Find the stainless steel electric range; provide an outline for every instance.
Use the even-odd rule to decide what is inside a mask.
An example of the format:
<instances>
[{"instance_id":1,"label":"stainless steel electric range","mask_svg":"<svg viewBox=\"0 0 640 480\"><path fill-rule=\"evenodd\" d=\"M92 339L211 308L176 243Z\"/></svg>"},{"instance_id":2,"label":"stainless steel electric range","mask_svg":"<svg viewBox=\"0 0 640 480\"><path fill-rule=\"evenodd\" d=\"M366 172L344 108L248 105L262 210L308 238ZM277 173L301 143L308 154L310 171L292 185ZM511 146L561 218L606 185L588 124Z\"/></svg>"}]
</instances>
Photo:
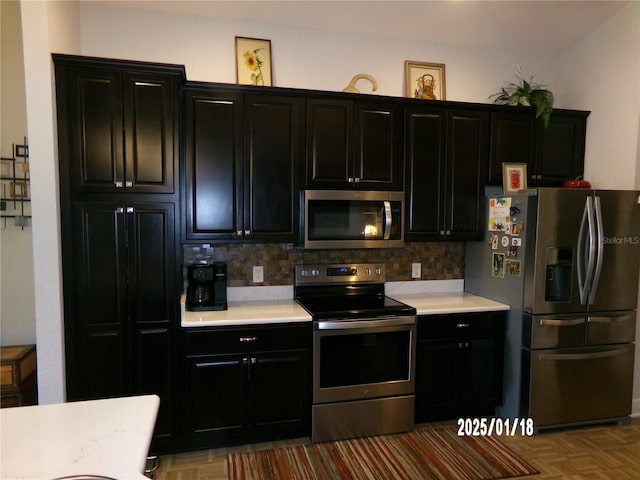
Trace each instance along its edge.
<instances>
[{"instance_id":1,"label":"stainless steel electric range","mask_svg":"<svg viewBox=\"0 0 640 480\"><path fill-rule=\"evenodd\" d=\"M414 308L385 296L384 286L386 279L385 264L361 264L299 265L295 268L295 300L308 311L313 319L313 382L312 441L316 442L407 431L413 428L415 396L416 312Z\"/></svg>"}]
</instances>

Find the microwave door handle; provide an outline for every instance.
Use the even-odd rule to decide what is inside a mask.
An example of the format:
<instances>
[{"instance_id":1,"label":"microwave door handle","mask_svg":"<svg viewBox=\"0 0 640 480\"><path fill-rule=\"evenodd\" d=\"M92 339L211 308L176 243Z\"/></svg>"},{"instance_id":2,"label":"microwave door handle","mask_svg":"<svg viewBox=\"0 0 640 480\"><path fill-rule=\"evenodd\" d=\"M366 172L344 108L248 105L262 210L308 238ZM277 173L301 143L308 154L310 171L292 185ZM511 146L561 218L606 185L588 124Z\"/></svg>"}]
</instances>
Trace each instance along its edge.
<instances>
[{"instance_id":1,"label":"microwave door handle","mask_svg":"<svg viewBox=\"0 0 640 480\"><path fill-rule=\"evenodd\" d=\"M385 222L384 233L383 240L390 240L392 222L392 218L391 201L384 201L384 206Z\"/></svg>"}]
</instances>

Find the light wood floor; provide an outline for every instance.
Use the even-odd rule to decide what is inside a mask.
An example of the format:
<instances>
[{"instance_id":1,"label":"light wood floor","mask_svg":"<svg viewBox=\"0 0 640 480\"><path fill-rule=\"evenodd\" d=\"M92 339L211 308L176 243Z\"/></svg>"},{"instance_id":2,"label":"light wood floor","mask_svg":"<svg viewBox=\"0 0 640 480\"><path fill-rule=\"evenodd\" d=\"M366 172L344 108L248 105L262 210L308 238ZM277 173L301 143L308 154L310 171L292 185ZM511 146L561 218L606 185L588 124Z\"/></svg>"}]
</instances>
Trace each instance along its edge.
<instances>
[{"instance_id":1,"label":"light wood floor","mask_svg":"<svg viewBox=\"0 0 640 480\"><path fill-rule=\"evenodd\" d=\"M577 480L581 479L608 480L640 479L640 418L635 418L630 425L618 426L603 426L587 427L541 433L532 437L517 436L513 437L501 437L504 443L529 463L540 471L540 475L529 477L520 477L535 480ZM226 454L233 451L244 451L292 444L309 443L309 438L286 441L207 450L163 456L155 480L227 480Z\"/></svg>"}]
</instances>

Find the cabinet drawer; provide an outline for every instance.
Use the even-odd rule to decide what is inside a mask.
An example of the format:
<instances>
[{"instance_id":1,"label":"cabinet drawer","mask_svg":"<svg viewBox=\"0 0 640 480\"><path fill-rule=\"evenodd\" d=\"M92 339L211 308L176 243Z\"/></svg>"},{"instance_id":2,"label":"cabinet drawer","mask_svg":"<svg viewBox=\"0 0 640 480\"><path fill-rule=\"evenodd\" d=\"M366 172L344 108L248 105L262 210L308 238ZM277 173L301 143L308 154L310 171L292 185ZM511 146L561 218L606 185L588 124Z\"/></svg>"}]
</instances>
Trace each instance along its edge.
<instances>
[{"instance_id":1,"label":"cabinet drawer","mask_svg":"<svg viewBox=\"0 0 640 480\"><path fill-rule=\"evenodd\" d=\"M220 327L204 329L188 330L185 335L186 341L186 356L201 355L215 353L236 353L275 350L303 349L310 348L312 332L311 322L301 324L294 324L286 326L262 326L257 328L253 326L245 327Z\"/></svg>"},{"instance_id":2,"label":"cabinet drawer","mask_svg":"<svg viewBox=\"0 0 640 480\"><path fill-rule=\"evenodd\" d=\"M427 315L419 316L418 321L418 340L424 340L476 337L483 336L502 335L504 331L505 313L501 311L495 312L479 312L460 314L449 314Z\"/></svg>"}]
</instances>

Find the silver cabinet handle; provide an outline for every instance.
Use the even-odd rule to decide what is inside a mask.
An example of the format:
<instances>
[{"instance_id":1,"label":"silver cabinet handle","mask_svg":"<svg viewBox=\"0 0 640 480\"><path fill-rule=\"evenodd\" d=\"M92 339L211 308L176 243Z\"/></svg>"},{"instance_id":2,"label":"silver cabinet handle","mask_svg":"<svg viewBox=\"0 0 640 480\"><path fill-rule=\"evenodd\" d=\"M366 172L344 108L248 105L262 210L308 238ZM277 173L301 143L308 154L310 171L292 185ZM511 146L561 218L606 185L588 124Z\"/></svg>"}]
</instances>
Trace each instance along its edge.
<instances>
[{"instance_id":1,"label":"silver cabinet handle","mask_svg":"<svg viewBox=\"0 0 640 480\"><path fill-rule=\"evenodd\" d=\"M241 230L237 230L236 232L236 236L240 237L241 235L242 237L242 232Z\"/></svg>"},{"instance_id":2,"label":"silver cabinet handle","mask_svg":"<svg viewBox=\"0 0 640 480\"><path fill-rule=\"evenodd\" d=\"M348 183L354 183L354 178L350 177L348 177Z\"/></svg>"},{"instance_id":3,"label":"silver cabinet handle","mask_svg":"<svg viewBox=\"0 0 640 480\"><path fill-rule=\"evenodd\" d=\"M457 326L457 328L467 328L471 326L471 324L469 323L458 323Z\"/></svg>"},{"instance_id":4,"label":"silver cabinet handle","mask_svg":"<svg viewBox=\"0 0 640 480\"><path fill-rule=\"evenodd\" d=\"M249 236L251 233L251 231L249 230L245 230L244 233L245 236Z\"/></svg>"},{"instance_id":5,"label":"silver cabinet handle","mask_svg":"<svg viewBox=\"0 0 640 480\"><path fill-rule=\"evenodd\" d=\"M134 207L126 207L126 212L127 214L131 214L134 213Z\"/></svg>"},{"instance_id":6,"label":"silver cabinet handle","mask_svg":"<svg viewBox=\"0 0 640 480\"><path fill-rule=\"evenodd\" d=\"M239 342L244 343L248 343L257 341L259 339L255 336L251 336L253 337L239 337Z\"/></svg>"},{"instance_id":7,"label":"silver cabinet handle","mask_svg":"<svg viewBox=\"0 0 640 480\"><path fill-rule=\"evenodd\" d=\"M120 214L124 213L124 211L123 207L120 207L116 208L115 212L118 214Z\"/></svg>"},{"instance_id":8,"label":"silver cabinet handle","mask_svg":"<svg viewBox=\"0 0 640 480\"><path fill-rule=\"evenodd\" d=\"M133 186L133 182L131 181L126 181L125 184L125 188L132 188Z\"/></svg>"},{"instance_id":9,"label":"silver cabinet handle","mask_svg":"<svg viewBox=\"0 0 640 480\"><path fill-rule=\"evenodd\" d=\"M121 181L116 181L115 183L115 187L118 188L123 188L123 182Z\"/></svg>"}]
</instances>

